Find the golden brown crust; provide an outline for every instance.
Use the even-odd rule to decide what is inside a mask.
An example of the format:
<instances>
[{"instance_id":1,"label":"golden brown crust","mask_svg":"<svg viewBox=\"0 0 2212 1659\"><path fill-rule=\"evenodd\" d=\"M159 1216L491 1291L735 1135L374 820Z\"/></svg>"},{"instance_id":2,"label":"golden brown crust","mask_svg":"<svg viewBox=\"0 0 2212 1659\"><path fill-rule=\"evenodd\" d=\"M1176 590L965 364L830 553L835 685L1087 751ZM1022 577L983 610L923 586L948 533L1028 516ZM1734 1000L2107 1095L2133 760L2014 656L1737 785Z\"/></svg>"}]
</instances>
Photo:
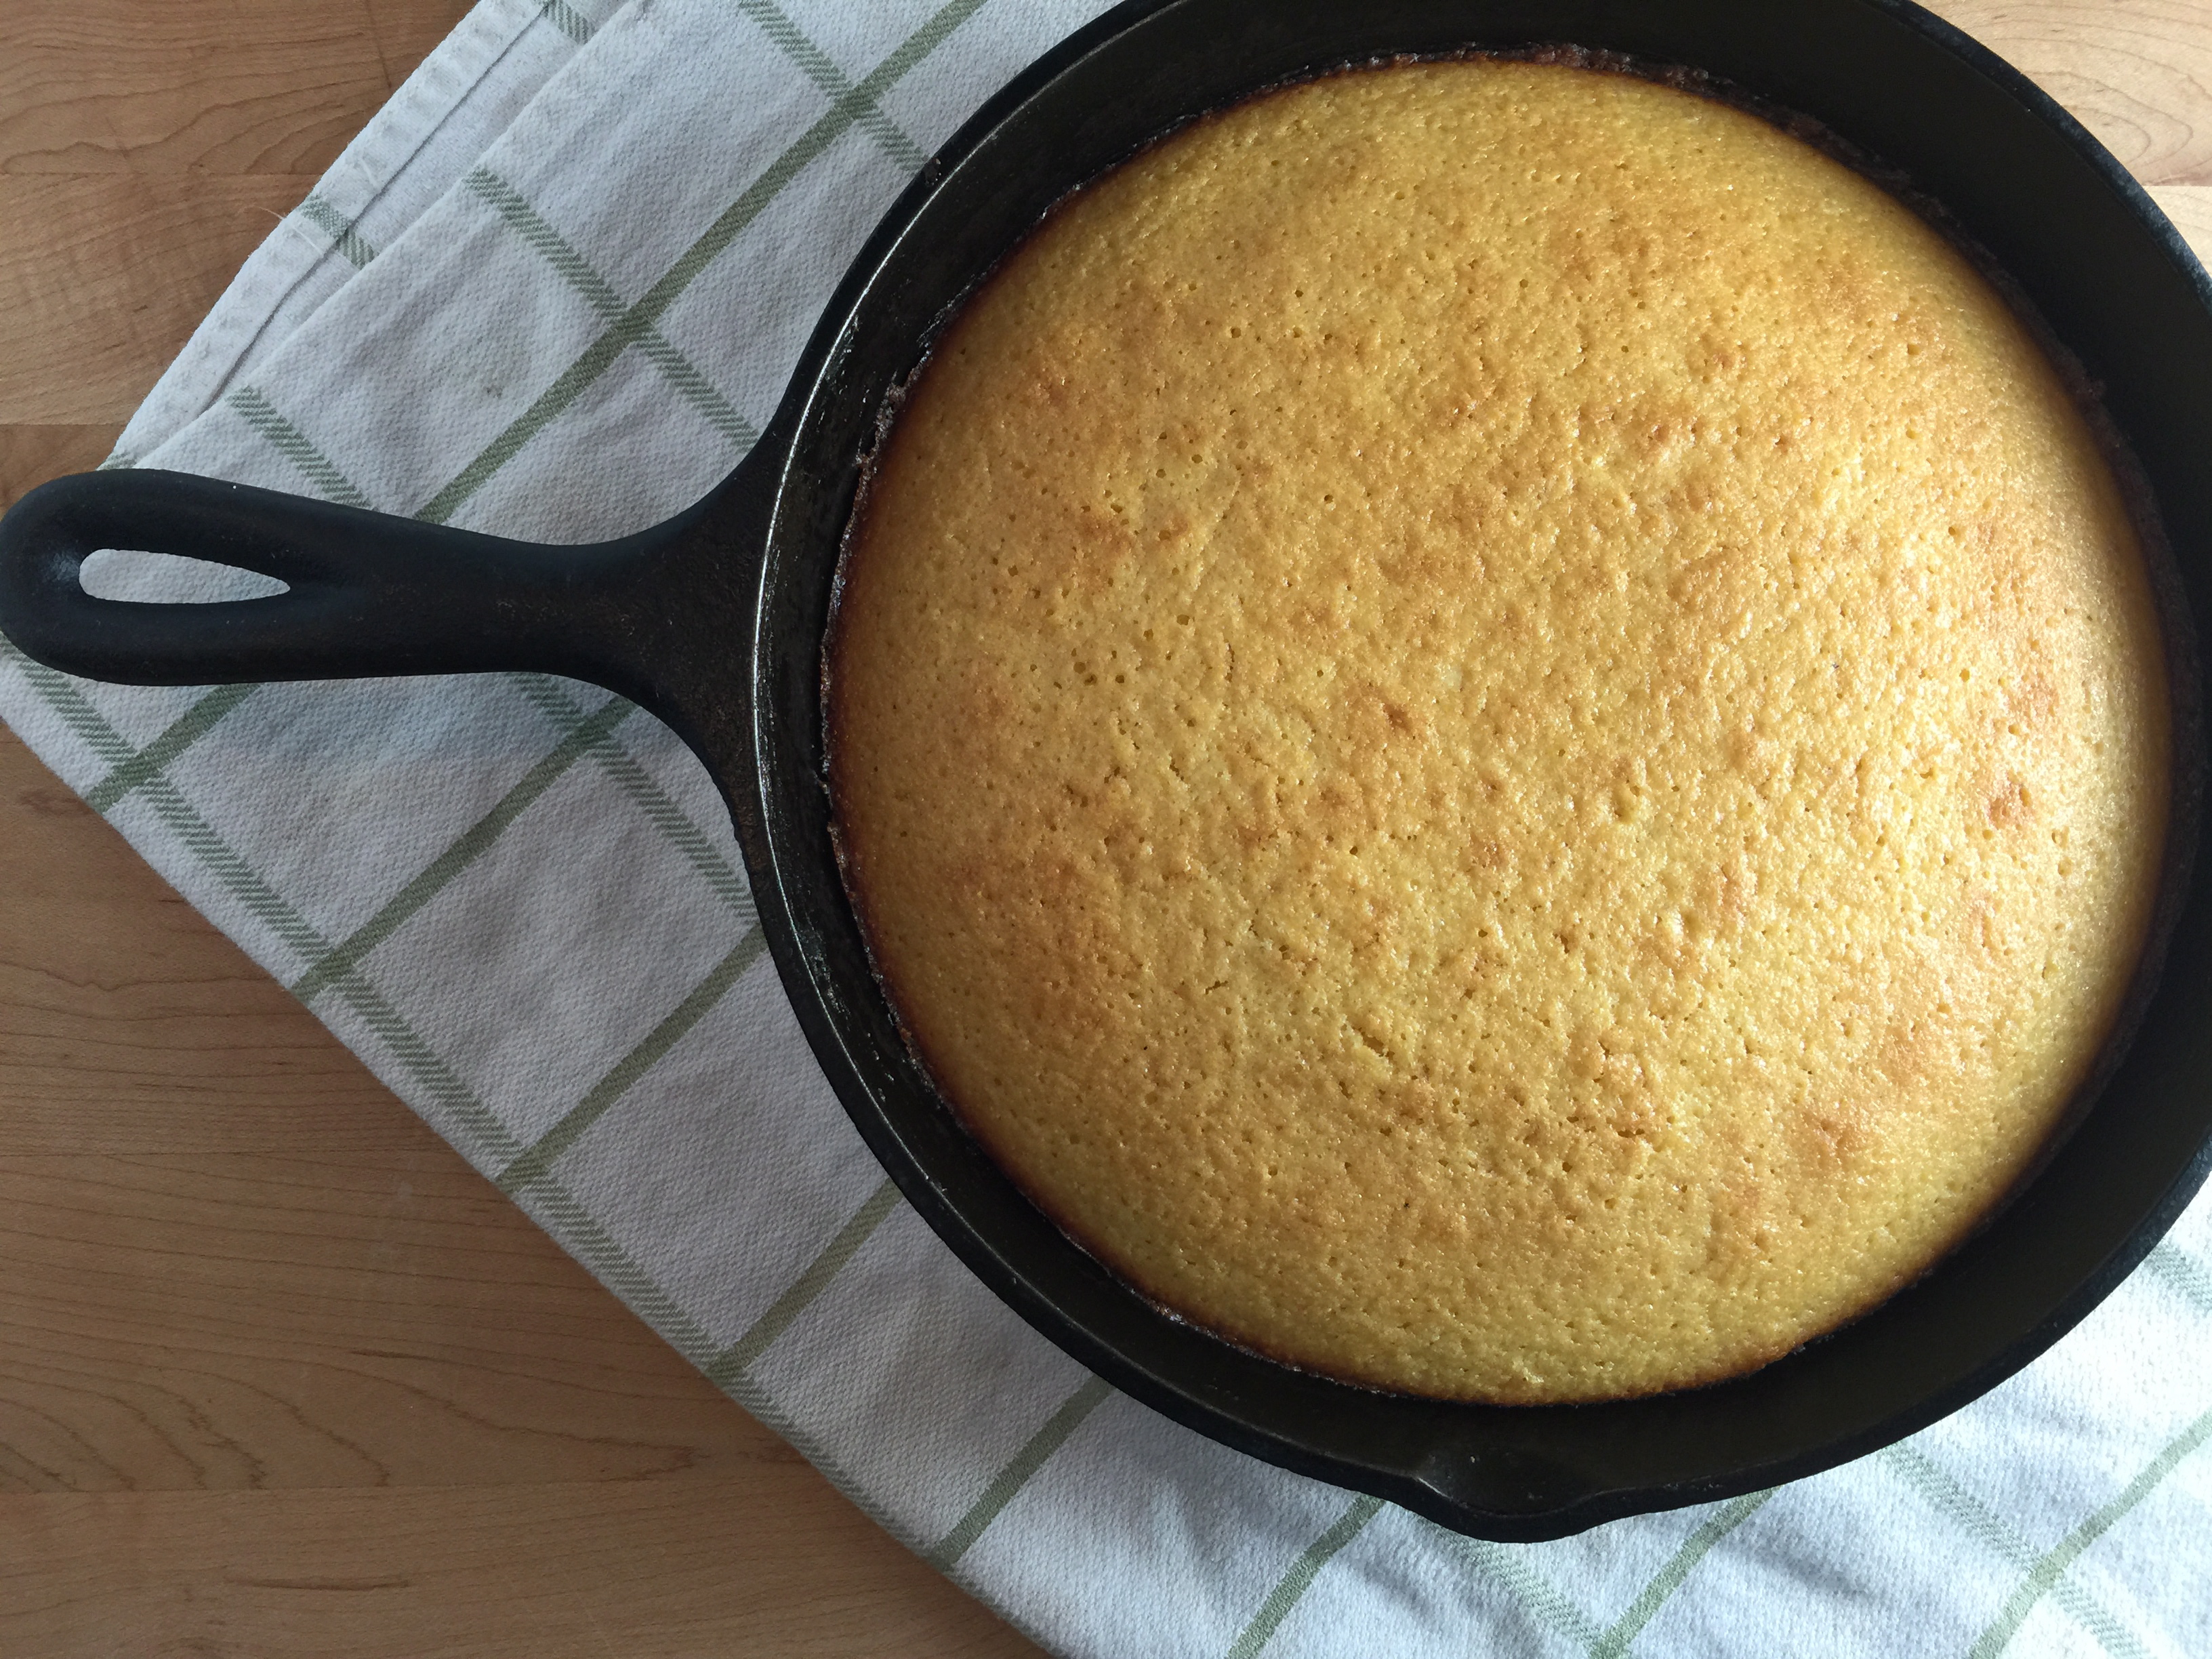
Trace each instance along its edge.
<instances>
[{"instance_id":1,"label":"golden brown crust","mask_svg":"<svg viewBox=\"0 0 2212 1659\"><path fill-rule=\"evenodd\" d=\"M1352 72L1265 97L1181 132L1065 204L954 322L892 430L849 555L831 661L832 781L848 871L881 972L931 1071L986 1147L1079 1240L1165 1304L1255 1347L1356 1382L1512 1402L1622 1396L1747 1370L1874 1304L1924 1269L2000 1198L2057 1121L2117 1012L2155 888L2168 765L2158 632L2134 536L2108 471L2050 367L1992 291L1938 235L1869 183L1752 116L1653 83L1559 66L1476 61Z\"/></svg>"}]
</instances>

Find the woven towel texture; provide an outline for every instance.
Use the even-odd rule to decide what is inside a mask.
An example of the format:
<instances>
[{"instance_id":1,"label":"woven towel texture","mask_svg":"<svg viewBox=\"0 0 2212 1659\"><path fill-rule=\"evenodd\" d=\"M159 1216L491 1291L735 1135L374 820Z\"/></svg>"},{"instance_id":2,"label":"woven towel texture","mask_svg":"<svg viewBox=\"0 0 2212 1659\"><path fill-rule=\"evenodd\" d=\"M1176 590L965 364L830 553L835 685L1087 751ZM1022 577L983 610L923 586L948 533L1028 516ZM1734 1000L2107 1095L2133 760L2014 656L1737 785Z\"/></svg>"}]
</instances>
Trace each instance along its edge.
<instances>
[{"instance_id":1,"label":"woven towel texture","mask_svg":"<svg viewBox=\"0 0 2212 1659\"><path fill-rule=\"evenodd\" d=\"M712 1379L788 1437L886 1527L1056 1652L1079 1656L1613 1655L2211 1654L2212 1212L2201 1201L2130 1282L2040 1363L1978 1404L1901 1446L1794 1486L1533 1547L1490 1546L1222 1449L1113 1393L1005 1311L897 1199L819 1079L765 957L724 813L700 767L657 723L593 687L531 676L167 691L92 685L50 672L0 644L0 715L201 909L295 991L399 1094ZM632 530L689 504L752 442L842 265L923 157L1007 77L1099 7L1082 0L483 0L257 253L126 431L113 464L181 469L519 537L576 542ZM95 580L118 597L229 593L233 579L108 555Z\"/></svg>"}]
</instances>

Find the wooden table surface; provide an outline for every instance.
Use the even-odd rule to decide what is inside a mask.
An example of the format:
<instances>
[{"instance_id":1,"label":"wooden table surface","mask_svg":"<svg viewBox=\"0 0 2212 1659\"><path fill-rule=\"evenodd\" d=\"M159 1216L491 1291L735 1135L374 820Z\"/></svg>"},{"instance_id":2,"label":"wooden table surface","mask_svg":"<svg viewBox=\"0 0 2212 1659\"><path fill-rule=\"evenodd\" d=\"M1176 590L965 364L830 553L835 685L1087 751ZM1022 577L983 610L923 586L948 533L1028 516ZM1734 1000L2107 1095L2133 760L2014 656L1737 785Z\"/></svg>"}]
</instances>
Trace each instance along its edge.
<instances>
[{"instance_id":1,"label":"wooden table surface","mask_svg":"<svg viewBox=\"0 0 2212 1659\"><path fill-rule=\"evenodd\" d=\"M11 736L0 735L0 1654L384 1655L1025 1655L1037 1650L884 1535L781 1443L689 1368L429 1132L283 989L204 922ZM92 466L246 255L464 10L461 0L0 0L0 506L48 476ZM2212 0L1944 0L1941 10L2041 81L2132 167L2202 249L2212 250Z\"/></svg>"}]
</instances>

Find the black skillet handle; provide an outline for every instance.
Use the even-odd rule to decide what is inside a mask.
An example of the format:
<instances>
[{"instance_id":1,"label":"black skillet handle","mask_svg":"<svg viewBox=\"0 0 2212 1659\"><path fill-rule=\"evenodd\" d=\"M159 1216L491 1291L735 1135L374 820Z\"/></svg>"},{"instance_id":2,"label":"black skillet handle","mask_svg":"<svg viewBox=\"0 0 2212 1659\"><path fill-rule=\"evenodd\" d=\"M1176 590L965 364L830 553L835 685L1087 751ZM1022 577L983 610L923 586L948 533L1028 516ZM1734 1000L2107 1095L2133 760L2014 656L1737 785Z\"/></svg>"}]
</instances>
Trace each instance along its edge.
<instances>
[{"instance_id":1,"label":"black skillet handle","mask_svg":"<svg viewBox=\"0 0 2212 1659\"><path fill-rule=\"evenodd\" d=\"M734 574L757 567L743 471L688 511L627 538L571 547L518 542L186 474L118 470L58 478L26 495L0 523L0 631L37 661L83 677L139 684L192 684L524 670L564 674L605 685L661 715L698 746L696 683L681 673L707 640L732 641L743 602ZM101 548L153 551L258 572L288 583L288 591L264 598L199 604L154 604L94 598L81 584L83 560Z\"/></svg>"}]
</instances>

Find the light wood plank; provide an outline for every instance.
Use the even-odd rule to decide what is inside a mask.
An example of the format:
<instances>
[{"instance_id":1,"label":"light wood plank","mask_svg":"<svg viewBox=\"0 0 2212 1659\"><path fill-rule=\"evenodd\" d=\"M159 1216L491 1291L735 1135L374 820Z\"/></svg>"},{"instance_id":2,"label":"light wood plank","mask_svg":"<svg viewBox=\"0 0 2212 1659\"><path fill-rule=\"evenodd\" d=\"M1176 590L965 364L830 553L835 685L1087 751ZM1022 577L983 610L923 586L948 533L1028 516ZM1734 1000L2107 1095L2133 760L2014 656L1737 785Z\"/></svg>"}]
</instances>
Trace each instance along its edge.
<instances>
[{"instance_id":1,"label":"light wood plank","mask_svg":"<svg viewBox=\"0 0 2212 1659\"><path fill-rule=\"evenodd\" d=\"M0 1650L28 1655L191 1654L226 1659L424 1659L424 1656L527 1656L529 1659L703 1659L704 1656L771 1656L775 1659L1034 1659L1039 1650L903 1551L888 1558L873 1546L889 1543L859 1511L816 1502L805 1467L763 1462L720 1480L434 1491L62 1495L0 1500Z\"/></svg>"},{"instance_id":2,"label":"light wood plank","mask_svg":"<svg viewBox=\"0 0 2212 1659\"><path fill-rule=\"evenodd\" d=\"M0 425L0 511L3 511L29 489L55 476L95 468L111 452L123 425L119 421L75 425Z\"/></svg>"},{"instance_id":3,"label":"light wood plank","mask_svg":"<svg viewBox=\"0 0 2212 1659\"><path fill-rule=\"evenodd\" d=\"M158 176L118 174L0 173L0 425L117 424L127 418L251 252L312 185L312 175L209 175L184 185Z\"/></svg>"},{"instance_id":4,"label":"light wood plank","mask_svg":"<svg viewBox=\"0 0 2212 1659\"><path fill-rule=\"evenodd\" d=\"M1923 0L1925 3L2037 81L2147 184L2212 183L2212 15L2203 0Z\"/></svg>"},{"instance_id":5,"label":"light wood plank","mask_svg":"<svg viewBox=\"0 0 2212 1659\"><path fill-rule=\"evenodd\" d=\"M471 9L471 0L367 0L371 31L392 88L395 90L422 58L453 30Z\"/></svg>"},{"instance_id":6,"label":"light wood plank","mask_svg":"<svg viewBox=\"0 0 2212 1659\"><path fill-rule=\"evenodd\" d=\"M523 1484L688 1477L757 1461L799 1462L609 1297L499 1194L426 1133L414 1150L307 1158L238 1147L218 1153L0 1158L0 1492L207 1490Z\"/></svg>"},{"instance_id":7,"label":"light wood plank","mask_svg":"<svg viewBox=\"0 0 2212 1659\"><path fill-rule=\"evenodd\" d=\"M146 4L143 0L0 0L0 158L8 173L104 172L163 174L319 173L387 96L393 82L364 0L225 0L225 3ZM433 8L399 8L412 15Z\"/></svg>"}]
</instances>

